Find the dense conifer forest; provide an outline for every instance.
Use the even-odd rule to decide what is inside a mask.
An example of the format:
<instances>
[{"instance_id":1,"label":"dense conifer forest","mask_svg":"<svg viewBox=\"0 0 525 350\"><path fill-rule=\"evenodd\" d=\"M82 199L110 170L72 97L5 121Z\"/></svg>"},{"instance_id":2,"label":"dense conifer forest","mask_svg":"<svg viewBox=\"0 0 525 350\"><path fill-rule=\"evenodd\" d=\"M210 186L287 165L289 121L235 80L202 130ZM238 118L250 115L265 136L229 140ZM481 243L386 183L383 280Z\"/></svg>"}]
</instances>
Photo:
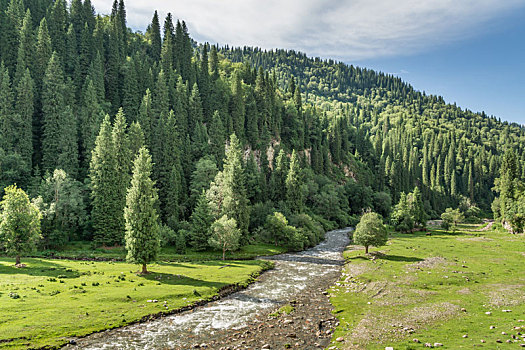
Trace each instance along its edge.
<instances>
[{"instance_id":1,"label":"dense conifer forest","mask_svg":"<svg viewBox=\"0 0 525 350\"><path fill-rule=\"evenodd\" d=\"M448 207L458 207L473 217L496 215L517 231L523 231L525 216L523 201L525 170L525 128L448 104L441 97L429 96L414 89L399 78L329 60L314 59L293 51L265 51L254 48L221 48L192 40L184 21L174 21L172 14L161 20L156 11L144 34L127 28L125 3L115 0L110 16L97 15L90 0L34 0L0 0L0 185L2 189L14 184L23 189L42 216L41 248L58 248L73 240L91 241L97 246L123 245L125 235L131 237L128 249L133 252L133 239L142 239L136 228L146 226L159 233L161 245L175 246L179 250L231 249L260 239L298 250L317 244L327 229L356 225L361 214L370 209L389 219L393 203L404 203L435 219ZM148 217L133 216L132 208L143 208L146 202Z\"/></svg>"}]
</instances>

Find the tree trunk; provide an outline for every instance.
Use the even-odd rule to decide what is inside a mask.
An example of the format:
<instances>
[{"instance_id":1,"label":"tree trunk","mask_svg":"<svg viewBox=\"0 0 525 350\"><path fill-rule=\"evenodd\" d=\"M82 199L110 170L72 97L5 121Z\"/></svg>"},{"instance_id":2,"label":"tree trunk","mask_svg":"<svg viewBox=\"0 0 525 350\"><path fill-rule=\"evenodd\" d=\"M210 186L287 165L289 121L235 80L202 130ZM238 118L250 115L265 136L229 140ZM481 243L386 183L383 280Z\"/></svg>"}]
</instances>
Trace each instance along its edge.
<instances>
[{"instance_id":1,"label":"tree trunk","mask_svg":"<svg viewBox=\"0 0 525 350\"><path fill-rule=\"evenodd\" d=\"M145 263L144 265L143 263L142 268L141 274L148 274L147 268Z\"/></svg>"},{"instance_id":2,"label":"tree trunk","mask_svg":"<svg viewBox=\"0 0 525 350\"><path fill-rule=\"evenodd\" d=\"M20 259L20 255L16 255L16 258L15 265L19 265L21 263Z\"/></svg>"},{"instance_id":3,"label":"tree trunk","mask_svg":"<svg viewBox=\"0 0 525 350\"><path fill-rule=\"evenodd\" d=\"M367 255L369 251L369 247L367 246L365 246L365 252Z\"/></svg>"},{"instance_id":4,"label":"tree trunk","mask_svg":"<svg viewBox=\"0 0 525 350\"><path fill-rule=\"evenodd\" d=\"M224 262L225 258L225 253L226 249L223 249L223 254L222 259Z\"/></svg>"}]
</instances>

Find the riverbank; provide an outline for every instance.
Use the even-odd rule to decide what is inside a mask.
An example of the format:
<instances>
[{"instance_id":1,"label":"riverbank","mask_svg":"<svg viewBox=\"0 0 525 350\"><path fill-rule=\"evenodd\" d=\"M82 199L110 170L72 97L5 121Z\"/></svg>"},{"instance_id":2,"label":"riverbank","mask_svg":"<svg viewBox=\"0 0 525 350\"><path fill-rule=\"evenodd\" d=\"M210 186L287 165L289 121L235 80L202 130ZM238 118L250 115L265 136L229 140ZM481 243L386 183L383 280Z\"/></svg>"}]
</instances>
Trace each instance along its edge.
<instances>
[{"instance_id":1,"label":"riverbank","mask_svg":"<svg viewBox=\"0 0 525 350\"><path fill-rule=\"evenodd\" d=\"M186 313L164 317L160 319L96 334L78 340L77 346L68 348L89 349L157 349L161 348L180 349L198 348L217 349L245 349L264 348L280 349L291 346L302 349L319 349L329 343L336 320L331 314L332 307L323 291L337 280L344 261L341 252L348 243L348 230L339 230L326 233L326 240L315 247L304 252L283 254L267 258L275 262L275 268L262 275L256 283L250 285L247 289ZM280 308L284 312L270 315Z\"/></svg>"},{"instance_id":2,"label":"riverbank","mask_svg":"<svg viewBox=\"0 0 525 350\"><path fill-rule=\"evenodd\" d=\"M36 259L24 259L25 268L17 268L13 266L13 259L0 258L0 327L0 348L19 349L47 347L52 348L66 344L71 339L104 330L127 325L163 314L170 314L214 298L221 293L236 290L239 285L244 286L253 281L254 276L270 266L267 262L254 260L250 261L212 261L197 263L164 263L152 264L149 268L152 273L144 276L135 274L138 266L119 262L106 262Z\"/></svg>"}]
</instances>

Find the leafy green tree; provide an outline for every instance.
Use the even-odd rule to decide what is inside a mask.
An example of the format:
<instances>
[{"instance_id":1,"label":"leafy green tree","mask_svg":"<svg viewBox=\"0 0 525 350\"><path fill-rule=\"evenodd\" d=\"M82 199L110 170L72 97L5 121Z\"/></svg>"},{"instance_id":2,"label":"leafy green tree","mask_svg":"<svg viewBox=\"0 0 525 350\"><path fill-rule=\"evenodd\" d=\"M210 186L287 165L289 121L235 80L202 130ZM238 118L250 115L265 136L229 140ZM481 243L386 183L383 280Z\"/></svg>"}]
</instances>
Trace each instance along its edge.
<instances>
[{"instance_id":1,"label":"leafy green tree","mask_svg":"<svg viewBox=\"0 0 525 350\"><path fill-rule=\"evenodd\" d=\"M142 264L142 269L141 274L147 274L147 264L155 261L160 247L159 242L159 228L157 212L155 208L157 204L158 196L152 178L151 180L152 166L151 157L146 148L142 148L134 163L131 186L128 190L124 214L126 225L126 233L125 237L127 254L126 260L131 263Z\"/></svg>"},{"instance_id":2,"label":"leafy green tree","mask_svg":"<svg viewBox=\"0 0 525 350\"><path fill-rule=\"evenodd\" d=\"M377 247L385 245L388 239L388 234L381 217L378 213L369 212L364 214L363 214L353 234L353 240L355 244L363 245L365 248L365 253L368 254L369 250L369 246L373 246Z\"/></svg>"},{"instance_id":3,"label":"leafy green tree","mask_svg":"<svg viewBox=\"0 0 525 350\"><path fill-rule=\"evenodd\" d=\"M5 188L5 193L2 201L0 205L2 209L0 216L0 237L5 249L8 254L16 256L16 265L20 265L20 257L35 250L37 241L40 237L40 225L41 215L37 208L31 204L27 195L23 190L14 185Z\"/></svg>"},{"instance_id":4,"label":"leafy green tree","mask_svg":"<svg viewBox=\"0 0 525 350\"><path fill-rule=\"evenodd\" d=\"M57 169L52 174L48 174L42 182L39 191L39 196L33 200L33 204L37 207L42 214L42 234L44 247L49 248L60 248L70 240L76 238L80 238L83 229L87 223L86 204L84 198L85 189L83 184L70 177L63 170Z\"/></svg>"},{"instance_id":5,"label":"leafy green tree","mask_svg":"<svg viewBox=\"0 0 525 350\"><path fill-rule=\"evenodd\" d=\"M406 232L410 232L414 227L414 220L410 208L408 201L407 196L404 192L402 192L398 203L394 208L393 212L391 217L392 223L396 231Z\"/></svg>"},{"instance_id":6,"label":"leafy green tree","mask_svg":"<svg viewBox=\"0 0 525 350\"><path fill-rule=\"evenodd\" d=\"M426 227L426 223L429 218L425 210L422 199L421 192L417 186L414 190L410 195L409 205L410 205L411 216L412 216L415 224L420 226L424 228Z\"/></svg>"},{"instance_id":7,"label":"leafy green tree","mask_svg":"<svg viewBox=\"0 0 525 350\"><path fill-rule=\"evenodd\" d=\"M210 187L211 182L213 181L218 172L216 164L212 156L206 156L198 160L195 166L195 170L193 172L191 177L190 194L190 207L193 208L198 199L201 195L203 191L207 191Z\"/></svg>"},{"instance_id":8,"label":"leafy green tree","mask_svg":"<svg viewBox=\"0 0 525 350\"><path fill-rule=\"evenodd\" d=\"M460 211L458 208L454 209L450 208L447 208L445 212L441 214L442 222L442 227L447 230L449 230L452 226L452 231L455 232L459 223L463 222L464 218L464 215Z\"/></svg>"},{"instance_id":9,"label":"leafy green tree","mask_svg":"<svg viewBox=\"0 0 525 350\"><path fill-rule=\"evenodd\" d=\"M291 233L290 227L286 218L282 213L278 212L274 212L273 215L268 215L266 219L265 225L265 229L276 246L281 245L285 245L289 241L290 231Z\"/></svg>"},{"instance_id":10,"label":"leafy green tree","mask_svg":"<svg viewBox=\"0 0 525 350\"><path fill-rule=\"evenodd\" d=\"M225 215L231 218L235 219L237 226L246 240L248 232L250 210L249 203L246 193L245 181L241 148L239 141L236 136L232 133L224 164L224 170L217 174L207 193L208 200L210 201L211 210L215 218L219 218Z\"/></svg>"},{"instance_id":11,"label":"leafy green tree","mask_svg":"<svg viewBox=\"0 0 525 350\"><path fill-rule=\"evenodd\" d=\"M215 221L212 226L212 233L208 241L209 245L214 248L222 250L223 254L222 256L222 260L225 260L226 251L234 251L238 249L241 236L241 231L237 227L235 219L229 218L225 215Z\"/></svg>"}]
</instances>

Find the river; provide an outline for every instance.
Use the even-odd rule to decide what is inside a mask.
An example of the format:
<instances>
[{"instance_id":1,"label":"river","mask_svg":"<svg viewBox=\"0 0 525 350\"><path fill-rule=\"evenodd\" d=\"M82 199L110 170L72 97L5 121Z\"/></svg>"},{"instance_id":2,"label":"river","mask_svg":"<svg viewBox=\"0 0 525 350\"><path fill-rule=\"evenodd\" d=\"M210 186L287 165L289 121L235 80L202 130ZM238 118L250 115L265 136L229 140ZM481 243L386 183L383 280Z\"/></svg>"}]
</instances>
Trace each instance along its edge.
<instances>
[{"instance_id":1,"label":"river","mask_svg":"<svg viewBox=\"0 0 525 350\"><path fill-rule=\"evenodd\" d=\"M165 317L155 320L94 334L78 340L76 347L68 346L68 348L83 349L153 349L176 348L191 348L193 344L199 344L210 339L215 332L227 329L240 329L248 323L259 313L275 309L293 298L297 294L313 285L316 278L325 274L339 271L344 261L341 253L349 243L348 234L351 228L327 232L325 240L313 248L297 253L289 253L260 258L275 261L275 268L264 273L259 280L244 290L190 311Z\"/></svg>"}]
</instances>

